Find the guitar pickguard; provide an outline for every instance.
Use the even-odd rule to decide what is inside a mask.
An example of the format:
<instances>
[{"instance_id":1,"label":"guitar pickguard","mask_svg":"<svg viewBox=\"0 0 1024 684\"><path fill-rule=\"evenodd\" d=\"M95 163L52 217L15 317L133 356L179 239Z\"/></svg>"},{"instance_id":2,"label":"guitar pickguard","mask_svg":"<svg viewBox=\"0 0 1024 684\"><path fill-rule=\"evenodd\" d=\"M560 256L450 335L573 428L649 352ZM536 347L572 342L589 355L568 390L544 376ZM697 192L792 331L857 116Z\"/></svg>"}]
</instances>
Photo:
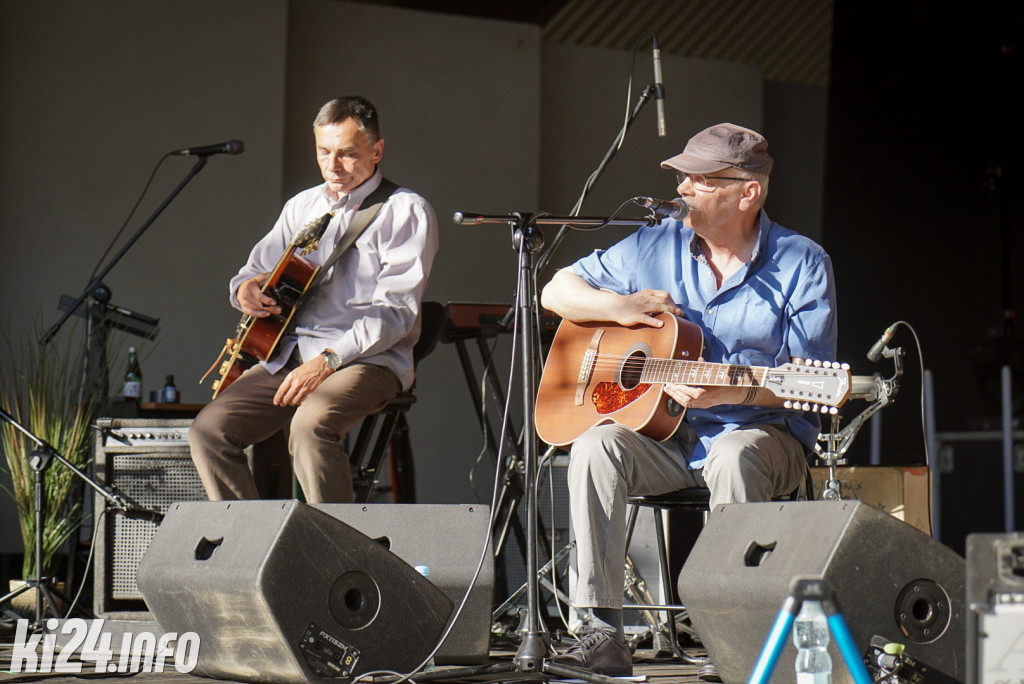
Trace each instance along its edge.
<instances>
[{"instance_id":1,"label":"guitar pickguard","mask_svg":"<svg viewBox=\"0 0 1024 684\"><path fill-rule=\"evenodd\" d=\"M592 400L597 414L606 415L618 411L637 400L650 389L651 384L640 384L628 390L623 389L618 383L605 381L597 384L592 394Z\"/></svg>"}]
</instances>

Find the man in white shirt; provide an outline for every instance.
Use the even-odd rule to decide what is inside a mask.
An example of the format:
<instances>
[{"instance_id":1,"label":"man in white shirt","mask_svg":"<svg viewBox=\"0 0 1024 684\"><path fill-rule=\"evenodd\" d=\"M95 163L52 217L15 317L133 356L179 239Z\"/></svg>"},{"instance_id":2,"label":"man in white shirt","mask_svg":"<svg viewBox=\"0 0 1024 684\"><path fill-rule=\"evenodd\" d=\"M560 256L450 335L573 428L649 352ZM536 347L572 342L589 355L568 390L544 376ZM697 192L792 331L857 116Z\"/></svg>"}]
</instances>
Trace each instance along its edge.
<instances>
[{"instance_id":1,"label":"man in white shirt","mask_svg":"<svg viewBox=\"0 0 1024 684\"><path fill-rule=\"evenodd\" d=\"M342 439L364 417L379 410L413 381L412 349L419 336L421 300L438 246L437 222L433 209L423 197L400 187L387 197L379 213L348 249L343 252L304 299L272 358L247 370L200 412L189 431L191 454L210 500L259 498L243 449L288 426L293 470L309 503L353 501L352 478ZM383 181L379 168L384 145L375 108L366 98L351 96L331 100L320 109L313 126L318 162L324 183L291 197L271 231L255 245L246 264L230 282L230 303L249 317L264 318L282 313L278 302L260 288L296 235L306 224L334 211L317 251L304 257L320 266L325 263L366 200Z\"/></svg>"}]
</instances>

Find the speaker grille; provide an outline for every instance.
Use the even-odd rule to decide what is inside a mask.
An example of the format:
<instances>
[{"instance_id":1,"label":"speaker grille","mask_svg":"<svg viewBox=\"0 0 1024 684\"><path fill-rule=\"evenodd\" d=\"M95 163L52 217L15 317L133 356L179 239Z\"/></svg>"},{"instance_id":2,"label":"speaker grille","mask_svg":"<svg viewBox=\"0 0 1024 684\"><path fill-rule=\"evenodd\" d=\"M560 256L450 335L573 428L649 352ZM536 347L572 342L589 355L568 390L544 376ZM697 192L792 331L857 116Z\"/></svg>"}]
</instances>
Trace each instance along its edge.
<instances>
[{"instance_id":1,"label":"speaker grille","mask_svg":"<svg viewBox=\"0 0 1024 684\"><path fill-rule=\"evenodd\" d=\"M166 512L170 504L177 501L199 501L207 498L186 446L171 453L134 453L114 454L112 461L112 484L132 500L148 508ZM112 527L112 555L110 573L110 596L114 599L141 599L142 595L136 584L136 570L140 559L148 548L157 528L151 522L128 519L115 514Z\"/></svg>"},{"instance_id":2,"label":"speaker grille","mask_svg":"<svg viewBox=\"0 0 1024 684\"><path fill-rule=\"evenodd\" d=\"M191 459L187 439L191 419L99 419L95 442L95 472L98 481L114 488L141 506L163 512L175 501L201 501L207 498ZM116 611L136 612L144 609L143 597L136 584L137 565L150 544L158 526L150 522L130 519L113 512L104 513L108 502L97 493L94 507L97 532L97 547L94 566L94 612L100 615Z\"/></svg>"}]
</instances>

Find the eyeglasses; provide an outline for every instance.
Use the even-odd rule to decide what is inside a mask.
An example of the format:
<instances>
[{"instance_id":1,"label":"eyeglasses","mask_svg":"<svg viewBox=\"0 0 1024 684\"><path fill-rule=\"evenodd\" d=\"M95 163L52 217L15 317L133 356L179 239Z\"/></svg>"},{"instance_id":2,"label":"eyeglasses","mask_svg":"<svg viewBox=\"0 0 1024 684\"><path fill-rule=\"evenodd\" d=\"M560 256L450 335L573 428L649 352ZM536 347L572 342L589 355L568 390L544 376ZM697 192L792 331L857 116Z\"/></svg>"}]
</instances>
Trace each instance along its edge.
<instances>
[{"instance_id":1,"label":"eyeglasses","mask_svg":"<svg viewBox=\"0 0 1024 684\"><path fill-rule=\"evenodd\" d=\"M681 172L676 172L677 184L680 185L688 178L693 186L699 190L707 192L713 191L716 186L711 185L706 181L713 180L727 180L748 181L748 178L717 176L708 176L700 174L689 174Z\"/></svg>"}]
</instances>

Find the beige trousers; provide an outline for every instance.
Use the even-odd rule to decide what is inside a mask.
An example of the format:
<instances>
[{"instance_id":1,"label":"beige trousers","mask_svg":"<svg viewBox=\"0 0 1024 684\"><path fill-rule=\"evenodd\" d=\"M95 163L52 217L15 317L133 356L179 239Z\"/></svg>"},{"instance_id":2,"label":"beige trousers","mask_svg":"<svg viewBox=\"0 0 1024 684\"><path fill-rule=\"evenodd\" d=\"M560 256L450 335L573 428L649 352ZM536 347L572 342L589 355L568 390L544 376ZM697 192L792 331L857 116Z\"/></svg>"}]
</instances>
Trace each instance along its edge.
<instances>
[{"instance_id":1,"label":"beige trousers","mask_svg":"<svg viewBox=\"0 0 1024 684\"><path fill-rule=\"evenodd\" d=\"M289 430L288 444L294 473L309 503L349 503L354 499L352 478L348 457L343 448L343 437L366 416L379 410L401 391L400 382L394 372L381 366L357 363L342 368L332 374L297 407L273 406L272 399L294 362L273 376L259 366L249 369L200 412L190 428L188 436L192 458L210 500L257 499L258 493L244 450L249 445L262 441L287 426Z\"/></svg>"},{"instance_id":2,"label":"beige trousers","mask_svg":"<svg viewBox=\"0 0 1024 684\"><path fill-rule=\"evenodd\" d=\"M803 482L806 466L803 446L784 428L768 425L758 425L735 431L716 440L702 469L689 470L686 461L697 438L687 424L683 423L675 435L664 442L654 441L620 425L604 425L590 429L573 443L568 470L570 513L577 545L577 582L573 601L577 607L620 608L623 602L627 496L654 495L692 487L709 487L712 504L766 501L793 491Z\"/></svg>"}]
</instances>

